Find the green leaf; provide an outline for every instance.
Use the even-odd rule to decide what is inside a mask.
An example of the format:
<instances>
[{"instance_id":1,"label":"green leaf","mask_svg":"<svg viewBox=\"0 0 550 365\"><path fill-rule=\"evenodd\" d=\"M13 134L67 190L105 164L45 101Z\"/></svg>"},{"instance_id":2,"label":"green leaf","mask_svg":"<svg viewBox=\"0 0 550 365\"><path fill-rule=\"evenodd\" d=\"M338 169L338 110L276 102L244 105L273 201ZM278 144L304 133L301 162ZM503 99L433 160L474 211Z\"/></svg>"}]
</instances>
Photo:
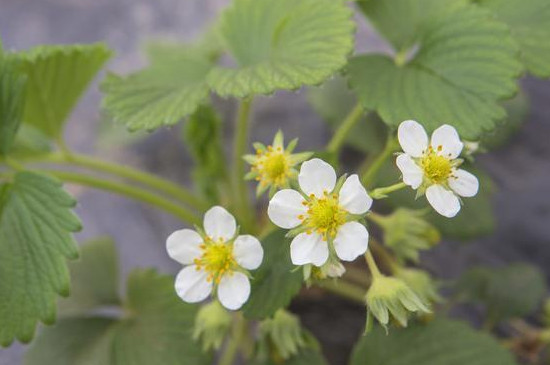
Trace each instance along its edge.
<instances>
[{"instance_id":1,"label":"green leaf","mask_svg":"<svg viewBox=\"0 0 550 365\"><path fill-rule=\"evenodd\" d=\"M44 328L26 356L26 365L58 364L111 365L149 365L153 364L174 365L187 364L206 365L212 363L211 355L202 353L200 348L192 339L192 331L195 317L198 307L184 303L175 294L172 277L158 274L151 270L136 270L130 274L127 285L127 299L123 309L126 315L118 319L97 317L61 319L54 327Z\"/></svg>"},{"instance_id":2,"label":"green leaf","mask_svg":"<svg viewBox=\"0 0 550 365\"><path fill-rule=\"evenodd\" d=\"M395 60L383 55L363 55L352 58L348 66L348 74L351 87L357 94L361 103L366 109L375 110L388 125L396 127L405 119L416 119L431 132L445 122L455 126L462 137L468 140L477 140L486 132L496 129L497 122L506 116L505 110L497 103L501 99L511 97L517 90L517 80L523 68L517 57L517 48L506 25L494 19L490 13L474 5L464 5L462 0L446 0L447 9L427 21L421 22L412 29L418 29L413 38L419 50L408 62L401 52ZM435 0L389 0L385 1L371 1L367 14L375 24L379 21L376 10L380 7L397 10L401 7L408 9L414 5L415 9L429 13Z\"/></svg>"},{"instance_id":3,"label":"green leaf","mask_svg":"<svg viewBox=\"0 0 550 365\"><path fill-rule=\"evenodd\" d=\"M476 331L464 323L446 319L437 319L425 325L419 324L404 329L393 331L390 335L386 334L382 328L377 328L368 335L361 338L353 351L351 365L461 365L465 364L480 365L515 365L516 363L511 354L494 339L487 334Z\"/></svg>"},{"instance_id":4,"label":"green leaf","mask_svg":"<svg viewBox=\"0 0 550 365\"><path fill-rule=\"evenodd\" d=\"M28 78L26 92L26 102L24 112L24 122L31 124L52 138L56 138L61 135L65 122L79 99L99 71L112 54L104 43L87 45L53 46L39 46L22 54L22 69Z\"/></svg>"},{"instance_id":5,"label":"green leaf","mask_svg":"<svg viewBox=\"0 0 550 365\"><path fill-rule=\"evenodd\" d=\"M143 130L152 130L162 126L174 125L195 111L207 98L209 94L209 89L205 80L213 65L217 56L200 45L154 45L149 48L150 67L124 77L109 74L102 83L101 88L105 94L102 105L111 115L116 122L123 123L130 131Z\"/></svg>"},{"instance_id":6,"label":"green leaf","mask_svg":"<svg viewBox=\"0 0 550 365\"><path fill-rule=\"evenodd\" d=\"M287 306L291 300L299 291L302 285L303 277L301 270L296 270L290 259L289 241L285 236L285 232L278 230L262 240L262 245L264 249L264 260L260 268L253 273L253 277L250 298L243 307L245 317L253 319L261 319L272 315L279 309Z\"/></svg>"},{"instance_id":7,"label":"green leaf","mask_svg":"<svg viewBox=\"0 0 550 365\"><path fill-rule=\"evenodd\" d=\"M24 158L42 155L44 155L52 151L52 144L50 139L46 135L36 128L28 124L22 124L19 129L11 150L10 155L16 158Z\"/></svg>"},{"instance_id":8,"label":"green leaf","mask_svg":"<svg viewBox=\"0 0 550 365\"><path fill-rule=\"evenodd\" d=\"M24 105L24 96L26 80L25 76L17 71L18 61L15 56L3 54L0 44L0 156L5 155L11 150L14 140L20 125L22 113Z\"/></svg>"},{"instance_id":9,"label":"green leaf","mask_svg":"<svg viewBox=\"0 0 550 365\"><path fill-rule=\"evenodd\" d=\"M73 316L79 314L83 314L97 307L117 305L120 301L118 290L118 268L117 255L114 242L109 238L98 238L87 243L82 246L80 251L81 259L69 265L72 285L71 296L59 302L60 312L63 316Z\"/></svg>"},{"instance_id":10,"label":"green leaf","mask_svg":"<svg viewBox=\"0 0 550 365\"><path fill-rule=\"evenodd\" d=\"M185 143L192 155L195 161L193 172L193 179L200 189L203 195L207 197L213 204L219 201L218 183L226 174L225 160L221 138L221 119L211 105L202 105L191 116L182 130Z\"/></svg>"},{"instance_id":11,"label":"green leaf","mask_svg":"<svg viewBox=\"0 0 550 365\"><path fill-rule=\"evenodd\" d=\"M80 229L80 221L70 210L75 204L75 200L62 189L60 182L46 176L30 172L20 172L15 175L12 182L0 185L0 324L0 345L7 346L16 338L25 343L32 339L38 321L50 324L56 320L56 294L69 295L69 272L65 260L78 258L78 252L72 233Z\"/></svg>"},{"instance_id":12,"label":"green leaf","mask_svg":"<svg viewBox=\"0 0 550 365\"><path fill-rule=\"evenodd\" d=\"M329 80L319 87L312 87L308 89L307 97L314 110L328 123L333 130L337 129L357 103L357 98L355 94L349 90L346 80L342 77L336 77ZM360 151L374 155L382 150L386 140L387 128L377 115L372 113L362 118L351 130L346 137L346 143L350 146Z\"/></svg>"},{"instance_id":13,"label":"green leaf","mask_svg":"<svg viewBox=\"0 0 550 365\"><path fill-rule=\"evenodd\" d=\"M466 301L485 304L488 314L488 320L494 323L507 319L523 317L534 313L541 305L546 295L546 280L540 269L532 265L521 263L517 263L500 268L479 267L471 269L462 275L456 286L457 296Z\"/></svg>"},{"instance_id":14,"label":"green leaf","mask_svg":"<svg viewBox=\"0 0 550 365\"><path fill-rule=\"evenodd\" d=\"M519 45L521 52L521 57L528 71L534 75L542 78L546 78L550 77L550 31L550 3L545 0L476 0L480 5L489 9L496 15L498 19L509 25L513 37Z\"/></svg>"},{"instance_id":15,"label":"green leaf","mask_svg":"<svg viewBox=\"0 0 550 365\"><path fill-rule=\"evenodd\" d=\"M279 89L293 90L305 85L319 84L340 69L346 64L348 54L353 50L353 34L355 27L351 19L352 12L343 2L330 0L237 0L221 15L220 34L236 65L231 67L217 66L208 76L208 82L211 88L221 96L245 97L257 94L269 94Z\"/></svg>"}]
</instances>

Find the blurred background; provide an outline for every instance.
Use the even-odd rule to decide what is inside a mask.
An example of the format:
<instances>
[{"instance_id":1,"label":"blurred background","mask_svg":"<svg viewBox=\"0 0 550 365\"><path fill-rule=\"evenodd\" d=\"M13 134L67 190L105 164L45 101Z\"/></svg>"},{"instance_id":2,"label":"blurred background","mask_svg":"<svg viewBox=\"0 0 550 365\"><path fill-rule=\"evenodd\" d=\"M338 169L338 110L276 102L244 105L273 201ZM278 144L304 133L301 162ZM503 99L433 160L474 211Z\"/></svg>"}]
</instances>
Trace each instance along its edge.
<instances>
[{"instance_id":1,"label":"blurred background","mask_svg":"<svg viewBox=\"0 0 550 365\"><path fill-rule=\"evenodd\" d=\"M550 82L527 78L521 81L531 106L522 129L505 146L477 158L495 182L493 206L496 213L496 225L494 233L486 237L467 242L444 242L424 256L424 263L427 269L443 279L456 278L464 269L482 263L495 264L526 261L541 267L550 280L550 102ZM124 74L143 67L146 63L140 49L148 40L163 39L186 41L194 39L231 0L36 0L0 0L0 34L5 48L20 50L42 44L106 42L116 53L107 68ZM96 82L92 89L85 95L71 118L66 137L69 145L78 152L91 154L147 170L184 184L189 180L191 159L181 142L179 128L163 129L148 135L128 135L122 127L113 126L99 108L101 98ZM84 223L84 230L77 235L80 241L104 235L115 237L120 255L123 278L133 267L157 267L161 272L174 273L180 268L165 254L164 243L166 236L180 226L177 220L151 208L106 193L70 186L70 191L78 197L77 212ZM334 364L344 364L353 345L363 329L364 308L332 296L312 292L293 303L292 310L300 315L304 323L322 343L327 357ZM322 148L330 137L330 130L308 104L304 90L296 93L281 93L257 100L254 107L252 141L270 142L277 129L282 129L288 138L300 137L300 150ZM384 51L389 49L364 20L360 19L357 50ZM0 365L21 365L24 346L17 344L0 351ZM224 120L226 137L230 138L234 106L231 101L218 100ZM353 166L357 153L349 148L343 158ZM476 311L469 308L458 314L476 320ZM315 296L324 295L322 302Z\"/></svg>"}]
</instances>

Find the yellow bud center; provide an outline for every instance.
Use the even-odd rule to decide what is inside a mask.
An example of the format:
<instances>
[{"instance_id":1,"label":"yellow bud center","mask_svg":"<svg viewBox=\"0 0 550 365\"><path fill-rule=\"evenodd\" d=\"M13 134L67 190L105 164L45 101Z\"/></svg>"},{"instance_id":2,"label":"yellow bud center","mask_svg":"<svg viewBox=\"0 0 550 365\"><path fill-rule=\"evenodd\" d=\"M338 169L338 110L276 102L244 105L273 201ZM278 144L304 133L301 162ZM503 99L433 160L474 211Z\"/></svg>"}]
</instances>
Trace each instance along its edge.
<instances>
[{"instance_id":1,"label":"yellow bud center","mask_svg":"<svg viewBox=\"0 0 550 365\"><path fill-rule=\"evenodd\" d=\"M258 162L252 167L258 171L258 176L257 180L259 180L261 184L268 185L272 184L278 187L283 187L290 176L291 166L288 155L280 148L274 149L270 145L265 152L260 152L258 155Z\"/></svg>"},{"instance_id":2,"label":"yellow bud center","mask_svg":"<svg viewBox=\"0 0 550 365\"><path fill-rule=\"evenodd\" d=\"M436 152L430 147L428 151L421 159L421 166L424 171L425 176L429 179L432 183L437 184L445 183L452 174L452 168L453 166L451 160L444 156L440 155ZM441 146L437 149L441 150Z\"/></svg>"},{"instance_id":3,"label":"yellow bud center","mask_svg":"<svg viewBox=\"0 0 550 365\"><path fill-rule=\"evenodd\" d=\"M307 203L308 208L307 213L307 217L303 215L299 216L308 229L307 232L310 233L314 232L323 235L324 239L332 238L336 237L337 229L346 222L347 213L339 204L337 194L331 194L325 193L323 197L317 198L312 195Z\"/></svg>"},{"instance_id":4,"label":"yellow bud center","mask_svg":"<svg viewBox=\"0 0 550 365\"><path fill-rule=\"evenodd\" d=\"M200 247L202 251L202 255L194 262L198 270L205 270L208 274L208 281L213 281L218 284L223 274L232 272L237 265L233 255L233 245L225 242L214 242L208 239Z\"/></svg>"}]
</instances>

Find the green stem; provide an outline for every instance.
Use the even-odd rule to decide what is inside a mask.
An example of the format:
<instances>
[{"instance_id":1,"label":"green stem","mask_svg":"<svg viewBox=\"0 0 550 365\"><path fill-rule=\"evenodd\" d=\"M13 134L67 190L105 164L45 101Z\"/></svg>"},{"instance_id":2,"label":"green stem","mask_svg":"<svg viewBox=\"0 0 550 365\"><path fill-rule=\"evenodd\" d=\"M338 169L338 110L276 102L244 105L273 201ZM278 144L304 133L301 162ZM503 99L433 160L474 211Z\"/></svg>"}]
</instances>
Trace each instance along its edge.
<instances>
[{"instance_id":1,"label":"green stem","mask_svg":"<svg viewBox=\"0 0 550 365\"><path fill-rule=\"evenodd\" d=\"M184 208L164 198L160 197L145 190L122 183L114 182L91 176L71 172L44 170L43 172L54 176L66 182L70 182L94 188L111 192L153 205L179 218L183 221L192 224L200 224L200 220L196 215Z\"/></svg>"},{"instance_id":2,"label":"green stem","mask_svg":"<svg viewBox=\"0 0 550 365\"><path fill-rule=\"evenodd\" d=\"M233 327L233 330L225 349L217 365L229 365L233 364L242 340L246 330L246 322L240 313L237 313Z\"/></svg>"},{"instance_id":3,"label":"green stem","mask_svg":"<svg viewBox=\"0 0 550 365\"><path fill-rule=\"evenodd\" d=\"M330 292L345 298L364 304L365 300L366 290L361 287L342 280L337 281L333 280L327 280L320 283L319 282L319 286Z\"/></svg>"},{"instance_id":4,"label":"green stem","mask_svg":"<svg viewBox=\"0 0 550 365\"><path fill-rule=\"evenodd\" d=\"M344 143L345 139L348 135L351 130L358 122L363 114L363 107L358 103L350 112L346 117L340 124L333 137L327 146L327 151L333 153L337 153Z\"/></svg>"},{"instance_id":5,"label":"green stem","mask_svg":"<svg viewBox=\"0 0 550 365\"><path fill-rule=\"evenodd\" d=\"M60 164L67 164L87 168L137 182L154 189L176 199L181 202L200 211L204 211L208 208L208 204L186 189L179 185L153 175L130 167L108 162L82 155L64 152L65 153L53 154L40 157L36 160L31 161L44 162L48 162Z\"/></svg>"},{"instance_id":6,"label":"green stem","mask_svg":"<svg viewBox=\"0 0 550 365\"><path fill-rule=\"evenodd\" d=\"M391 133L388 137L386 144L383 150L370 165L368 169L364 172L361 178L362 183L367 187L370 187L373 183L380 169L384 164L392 155L396 151L397 145L395 137Z\"/></svg>"},{"instance_id":7,"label":"green stem","mask_svg":"<svg viewBox=\"0 0 550 365\"><path fill-rule=\"evenodd\" d=\"M238 111L236 122L236 128L234 137L233 170L234 197L238 214L241 219L241 222L246 231L252 229L252 222L253 216L250 204L246 182L244 179L245 171L245 162L242 157L246 152L248 143L249 125L249 117L252 101L251 97L241 101Z\"/></svg>"},{"instance_id":8,"label":"green stem","mask_svg":"<svg viewBox=\"0 0 550 365\"><path fill-rule=\"evenodd\" d=\"M393 185L385 187L375 189L370 192L370 196L374 199L379 199L386 198L388 194L397 191L406 187L407 186L404 182L400 182Z\"/></svg>"},{"instance_id":9,"label":"green stem","mask_svg":"<svg viewBox=\"0 0 550 365\"><path fill-rule=\"evenodd\" d=\"M368 250L365 254L365 258L370 271L373 277L374 278L378 277L383 276L380 271L374 259L370 250Z\"/></svg>"},{"instance_id":10,"label":"green stem","mask_svg":"<svg viewBox=\"0 0 550 365\"><path fill-rule=\"evenodd\" d=\"M369 286L371 282L371 278L369 273L366 270L362 269L352 266L348 266L344 275L343 278L344 279L355 282L357 284L364 286Z\"/></svg>"}]
</instances>

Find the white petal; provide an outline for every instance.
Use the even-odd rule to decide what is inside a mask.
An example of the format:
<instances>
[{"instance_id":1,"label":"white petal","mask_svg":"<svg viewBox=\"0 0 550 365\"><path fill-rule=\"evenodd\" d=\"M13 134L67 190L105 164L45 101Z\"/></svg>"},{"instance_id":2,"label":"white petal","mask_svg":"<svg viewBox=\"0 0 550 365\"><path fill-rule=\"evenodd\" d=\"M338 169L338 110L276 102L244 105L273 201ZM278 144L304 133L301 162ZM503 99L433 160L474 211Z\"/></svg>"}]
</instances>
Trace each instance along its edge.
<instances>
[{"instance_id":1,"label":"white petal","mask_svg":"<svg viewBox=\"0 0 550 365\"><path fill-rule=\"evenodd\" d=\"M359 256L365 253L368 247L369 237L367 229L361 224L357 222L348 222L340 227L334 240L334 247L337 254L340 259L346 261L353 261Z\"/></svg>"},{"instance_id":2,"label":"white petal","mask_svg":"<svg viewBox=\"0 0 550 365\"><path fill-rule=\"evenodd\" d=\"M396 158L396 163L402 174L403 178L403 182L412 187L410 188L416 189L420 186L423 180L423 171L414 161L408 154L401 154Z\"/></svg>"},{"instance_id":3,"label":"white petal","mask_svg":"<svg viewBox=\"0 0 550 365\"><path fill-rule=\"evenodd\" d=\"M205 213L204 220L204 229L207 235L209 235L212 239L217 240L221 238L224 240L228 240L234 236L236 232L236 223L235 219L227 210L220 206L214 206Z\"/></svg>"},{"instance_id":4,"label":"white petal","mask_svg":"<svg viewBox=\"0 0 550 365\"><path fill-rule=\"evenodd\" d=\"M460 154L464 146L460 139L458 133L455 128L449 125L442 125L433 132L431 139L431 147L438 152L441 147L440 154L445 156L451 159L457 158Z\"/></svg>"},{"instance_id":5,"label":"white petal","mask_svg":"<svg viewBox=\"0 0 550 365\"><path fill-rule=\"evenodd\" d=\"M339 196L339 204L345 208L350 214L362 214L367 212L370 208L373 201L360 181L358 175L355 174L348 177L342 186Z\"/></svg>"},{"instance_id":6,"label":"white petal","mask_svg":"<svg viewBox=\"0 0 550 365\"><path fill-rule=\"evenodd\" d=\"M454 217L460 210L460 202L457 196L451 191L446 189L440 185L431 185L426 191L426 196L428 201L433 208L440 214L448 218Z\"/></svg>"},{"instance_id":7,"label":"white petal","mask_svg":"<svg viewBox=\"0 0 550 365\"><path fill-rule=\"evenodd\" d=\"M263 249L260 242L256 237L249 235L241 235L236 238L234 243L233 250L233 254L238 264L242 267L248 270L254 270L258 268L262 262L263 258Z\"/></svg>"},{"instance_id":8,"label":"white petal","mask_svg":"<svg viewBox=\"0 0 550 365\"><path fill-rule=\"evenodd\" d=\"M184 267L177 275L175 283L175 288L178 295L181 299L189 303L197 303L207 298L212 290L212 282L208 282L207 279L208 273L203 270L197 270L195 265Z\"/></svg>"},{"instance_id":9,"label":"white petal","mask_svg":"<svg viewBox=\"0 0 550 365\"><path fill-rule=\"evenodd\" d=\"M299 265L312 264L316 266L322 266L327 261L329 254L328 246L327 242L323 240L322 236L316 233L309 234L305 233L301 233L295 237L291 243L291 259L294 265Z\"/></svg>"},{"instance_id":10,"label":"white petal","mask_svg":"<svg viewBox=\"0 0 550 365\"><path fill-rule=\"evenodd\" d=\"M453 177L449 178L448 182L451 189L455 192L460 196L465 197L471 197L475 196L478 192L479 188L479 182L476 176L462 169L458 169L454 172Z\"/></svg>"},{"instance_id":11,"label":"white petal","mask_svg":"<svg viewBox=\"0 0 550 365\"><path fill-rule=\"evenodd\" d=\"M420 157L425 149L428 147L428 137L424 128L424 127L417 122L413 120L408 120L401 123L398 128L398 139L403 151L413 157Z\"/></svg>"},{"instance_id":12,"label":"white petal","mask_svg":"<svg viewBox=\"0 0 550 365\"><path fill-rule=\"evenodd\" d=\"M201 250L199 246L202 244L203 240L201 236L195 231L188 229L183 229L174 232L167 238L166 245L168 255L173 259L184 265L188 265L193 263L195 259L201 257Z\"/></svg>"},{"instance_id":13,"label":"white petal","mask_svg":"<svg viewBox=\"0 0 550 365\"><path fill-rule=\"evenodd\" d=\"M237 310L248 300L250 293L250 283L248 278L245 274L238 272L232 272L234 273L227 274L222 277L218 286L217 296L219 300L224 307L230 310Z\"/></svg>"},{"instance_id":14,"label":"white petal","mask_svg":"<svg viewBox=\"0 0 550 365\"><path fill-rule=\"evenodd\" d=\"M307 212L307 208L303 203L305 200L299 192L289 189L285 189L277 192L269 202L268 211L268 215L273 223L282 228L291 229L299 225L302 221L297 217L304 214Z\"/></svg>"},{"instance_id":15,"label":"white petal","mask_svg":"<svg viewBox=\"0 0 550 365\"><path fill-rule=\"evenodd\" d=\"M330 192L334 189L336 181L336 174L334 169L331 165L320 159L314 158L302 164L298 178L300 187L304 193L308 195L313 194L318 197L322 196L324 191Z\"/></svg>"}]
</instances>

